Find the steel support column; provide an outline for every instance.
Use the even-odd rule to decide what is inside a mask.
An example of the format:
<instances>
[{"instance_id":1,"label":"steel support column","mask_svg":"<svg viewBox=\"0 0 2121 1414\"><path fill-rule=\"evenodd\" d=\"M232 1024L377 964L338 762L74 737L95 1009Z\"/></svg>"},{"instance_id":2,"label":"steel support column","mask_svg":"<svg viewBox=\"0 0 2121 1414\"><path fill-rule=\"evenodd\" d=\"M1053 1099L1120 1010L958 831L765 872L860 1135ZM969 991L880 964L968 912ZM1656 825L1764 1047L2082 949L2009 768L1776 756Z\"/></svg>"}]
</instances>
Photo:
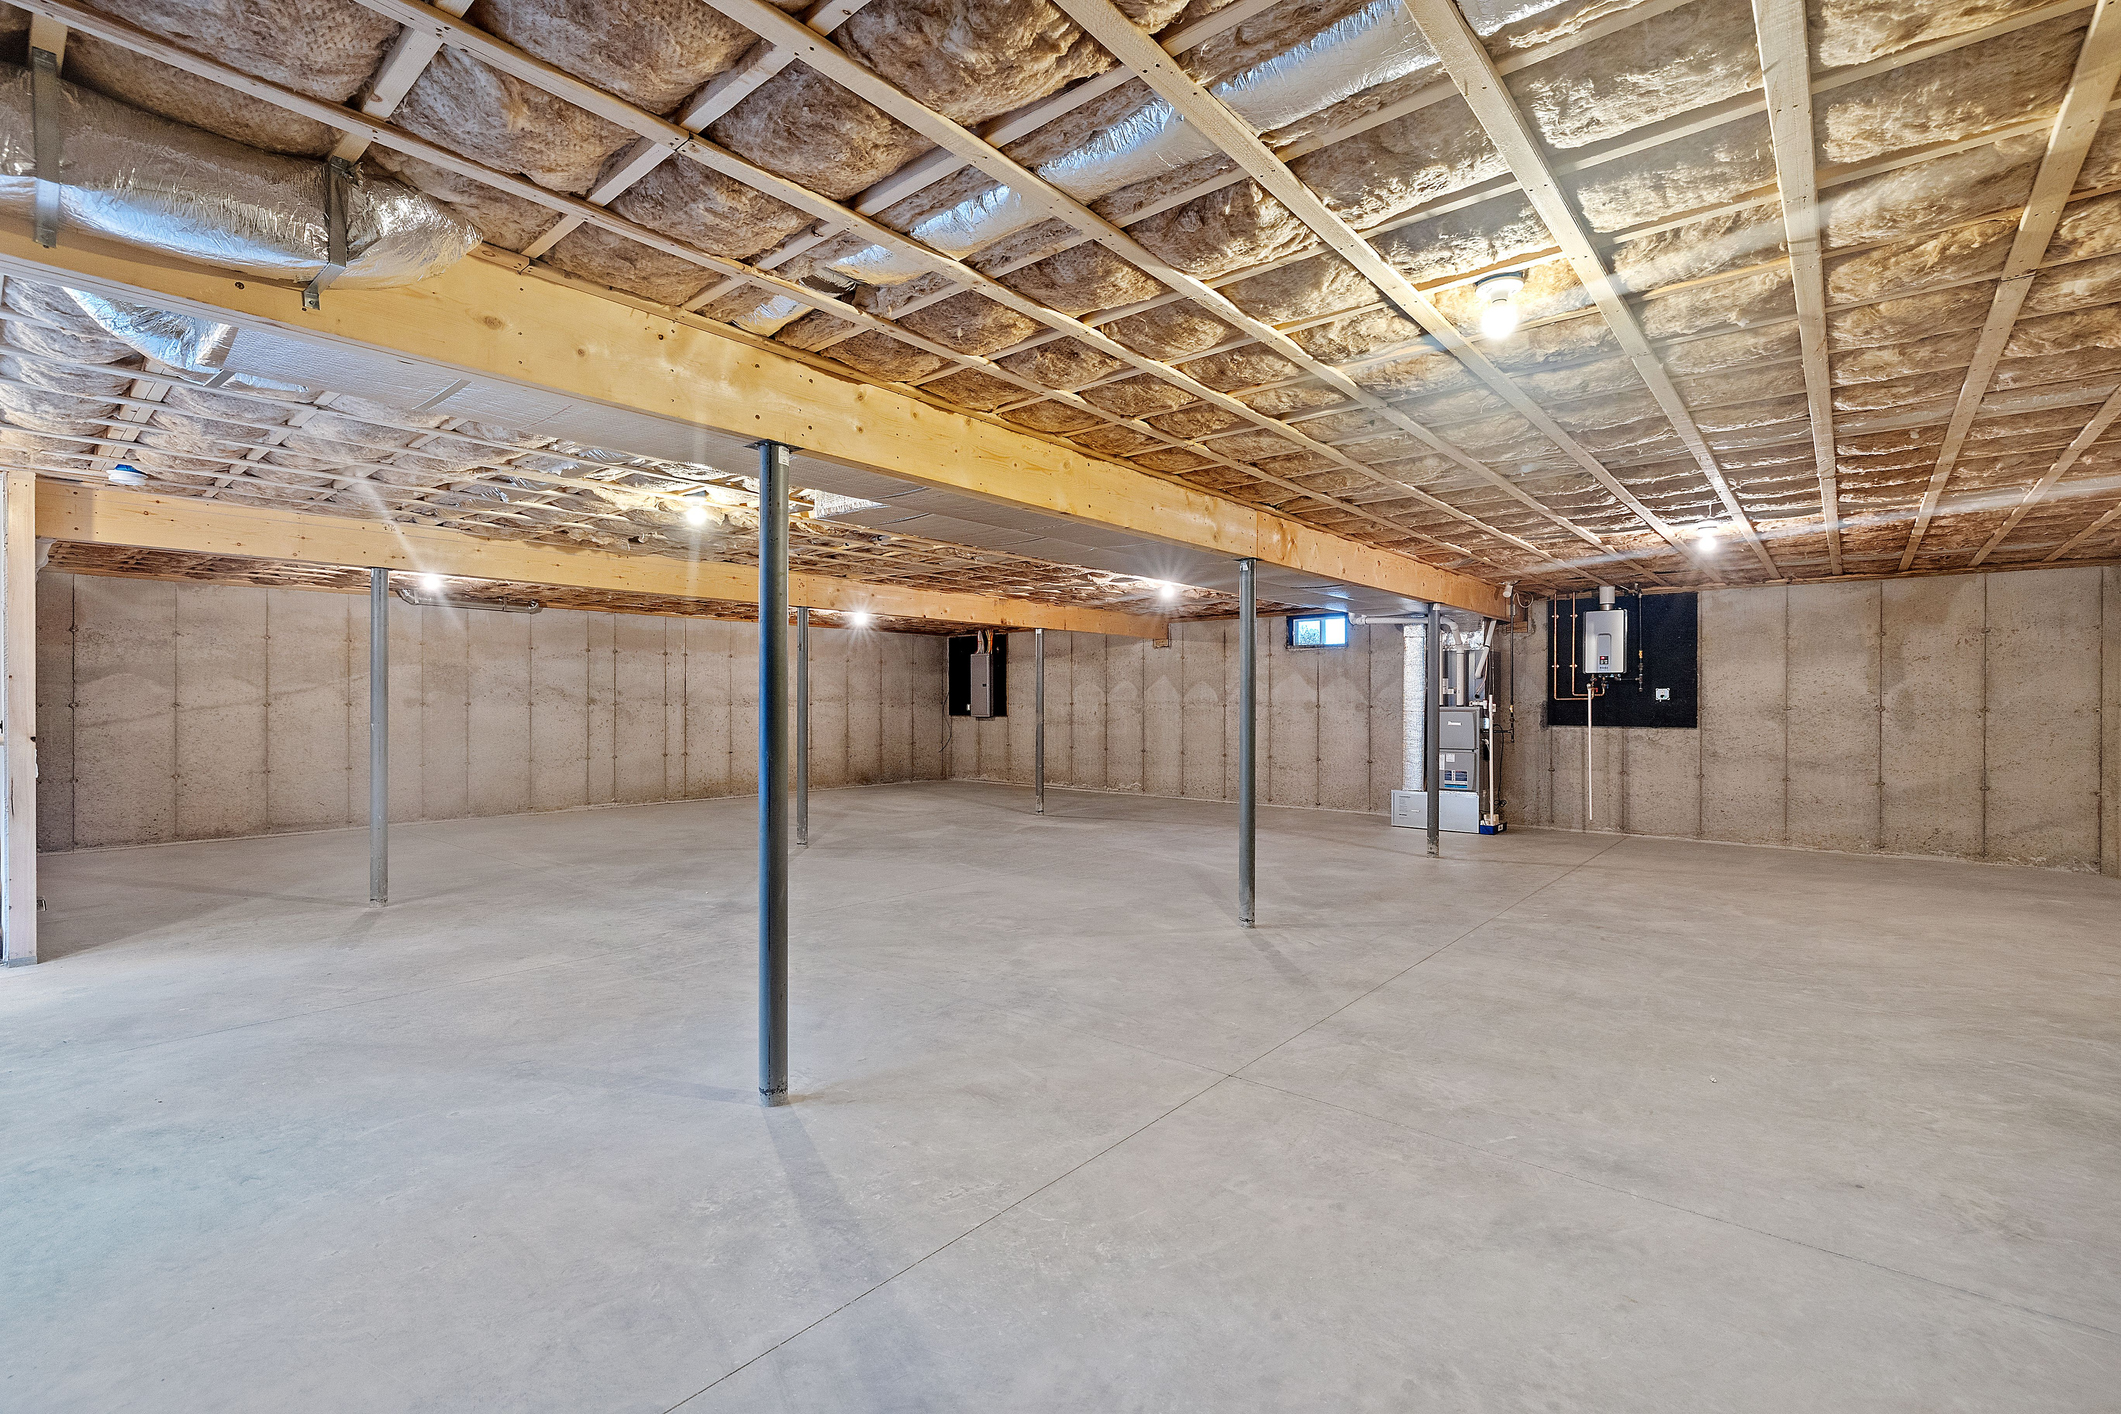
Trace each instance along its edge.
<instances>
[{"instance_id":1,"label":"steel support column","mask_svg":"<svg viewBox=\"0 0 2121 1414\"><path fill-rule=\"evenodd\" d=\"M1424 706L1424 761L1426 817L1426 855L1440 857L1440 813L1441 791L1440 753L1440 700L1443 677L1441 642L1441 605L1432 602L1428 607L1425 630L1426 686Z\"/></svg>"},{"instance_id":2,"label":"steel support column","mask_svg":"<svg viewBox=\"0 0 2121 1414\"><path fill-rule=\"evenodd\" d=\"M758 444L760 512L758 736L759 1086L762 1105L773 1106L787 1103L787 926L789 850L788 834L789 526L788 518L789 448L768 440Z\"/></svg>"},{"instance_id":3,"label":"steel support column","mask_svg":"<svg viewBox=\"0 0 2121 1414\"><path fill-rule=\"evenodd\" d=\"M385 568L371 568L369 592L369 827L371 904L381 905L388 901L388 819L389 599L388 572Z\"/></svg>"},{"instance_id":4,"label":"steel support column","mask_svg":"<svg viewBox=\"0 0 2121 1414\"><path fill-rule=\"evenodd\" d=\"M799 607L796 611L795 721L795 835L797 846L807 846L809 839L809 769L810 735L809 668L810 623L808 607Z\"/></svg>"},{"instance_id":5,"label":"steel support column","mask_svg":"<svg viewBox=\"0 0 2121 1414\"><path fill-rule=\"evenodd\" d=\"M1034 629L1034 807L1035 813L1043 815L1045 802L1045 661L1043 637L1044 628Z\"/></svg>"},{"instance_id":6,"label":"steel support column","mask_svg":"<svg viewBox=\"0 0 2121 1414\"><path fill-rule=\"evenodd\" d=\"M1256 686L1257 628L1255 573L1256 561L1250 558L1239 560L1240 640L1239 663L1239 819L1238 886L1239 921L1243 927L1253 927L1255 922L1256 716Z\"/></svg>"}]
</instances>

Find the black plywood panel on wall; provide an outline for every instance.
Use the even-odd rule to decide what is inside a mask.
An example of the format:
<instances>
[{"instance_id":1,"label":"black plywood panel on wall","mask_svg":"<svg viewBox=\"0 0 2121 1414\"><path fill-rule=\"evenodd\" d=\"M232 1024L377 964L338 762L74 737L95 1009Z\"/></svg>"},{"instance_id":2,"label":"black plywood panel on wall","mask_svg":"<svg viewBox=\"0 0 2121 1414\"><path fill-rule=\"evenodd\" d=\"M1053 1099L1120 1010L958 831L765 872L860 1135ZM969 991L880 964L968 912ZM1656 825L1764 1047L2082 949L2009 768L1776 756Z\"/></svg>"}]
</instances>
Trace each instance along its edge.
<instances>
[{"instance_id":1,"label":"black plywood panel on wall","mask_svg":"<svg viewBox=\"0 0 2121 1414\"><path fill-rule=\"evenodd\" d=\"M947 682L947 715L971 717L971 656L980 646L980 635L952 636L948 641ZM1008 635L997 631L992 636L993 700L996 717L1007 717L1007 669Z\"/></svg>"},{"instance_id":2,"label":"black plywood panel on wall","mask_svg":"<svg viewBox=\"0 0 2121 1414\"><path fill-rule=\"evenodd\" d=\"M1632 663L1627 674L1603 681L1603 693L1591 707L1591 722L1597 726L1692 729L1698 726L1698 596L1692 592L1642 596L1621 594L1615 606L1628 612ZM1581 653L1580 615L1598 608L1596 595L1549 601L1549 649L1546 721L1549 726L1583 726L1587 678L1576 669Z\"/></svg>"}]
</instances>

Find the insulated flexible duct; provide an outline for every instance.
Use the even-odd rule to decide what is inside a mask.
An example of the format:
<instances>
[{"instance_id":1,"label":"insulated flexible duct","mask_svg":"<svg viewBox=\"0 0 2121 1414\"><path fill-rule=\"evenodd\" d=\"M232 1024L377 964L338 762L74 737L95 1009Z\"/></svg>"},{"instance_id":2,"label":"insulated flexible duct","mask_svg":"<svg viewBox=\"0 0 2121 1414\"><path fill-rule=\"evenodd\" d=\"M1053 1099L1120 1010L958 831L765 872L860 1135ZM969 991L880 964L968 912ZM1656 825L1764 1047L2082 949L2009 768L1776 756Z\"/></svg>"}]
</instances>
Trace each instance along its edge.
<instances>
[{"instance_id":1,"label":"insulated flexible duct","mask_svg":"<svg viewBox=\"0 0 2121 1414\"><path fill-rule=\"evenodd\" d=\"M1375 0L1280 54L1208 86L1208 90L1256 129L1269 132L1365 90L1436 66L1437 58L1399 0ZM1035 168L1038 176L1083 203L1212 155L1216 148L1187 125L1163 99L1154 97L1083 145ZM905 233L928 248L961 260L1048 215L1007 185L1000 184L916 221ZM869 285L886 286L906 282L929 272L926 264L877 244L822 263L820 267ZM786 297L771 297L733 322L751 332L770 335L807 311Z\"/></svg>"},{"instance_id":2,"label":"insulated flexible duct","mask_svg":"<svg viewBox=\"0 0 2121 1414\"><path fill-rule=\"evenodd\" d=\"M57 82L56 114L61 136L61 231L88 231L152 251L262 278L307 282L326 266L330 252L325 164L268 153L138 110L74 85ZM428 198L392 181L367 178L357 171L347 182L346 235L350 262L336 284L374 287L414 283L452 264L477 245L480 234ZM33 212L37 186L31 70L0 64L0 211L27 220Z\"/></svg>"}]
</instances>

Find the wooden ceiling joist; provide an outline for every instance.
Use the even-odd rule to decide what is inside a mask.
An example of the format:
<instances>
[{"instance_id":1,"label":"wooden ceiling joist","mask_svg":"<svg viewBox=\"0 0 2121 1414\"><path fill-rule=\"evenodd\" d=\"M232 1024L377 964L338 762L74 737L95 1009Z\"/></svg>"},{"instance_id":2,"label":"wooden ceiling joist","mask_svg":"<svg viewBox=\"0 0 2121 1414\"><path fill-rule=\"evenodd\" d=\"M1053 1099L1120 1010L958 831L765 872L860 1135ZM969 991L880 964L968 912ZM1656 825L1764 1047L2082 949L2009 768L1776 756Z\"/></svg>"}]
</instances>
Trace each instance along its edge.
<instances>
[{"instance_id":1,"label":"wooden ceiling joist","mask_svg":"<svg viewBox=\"0 0 2121 1414\"><path fill-rule=\"evenodd\" d=\"M495 67L791 206L863 238L1045 326L1055 335L1073 338L1137 370L1178 386L1196 398L1290 442L1292 451L1319 454L1364 479L1381 480L1371 468L1158 360L1147 358L1083 320L1057 313L984 272L931 250L861 212L774 174L563 72L453 17L440 17L417 0L359 0L365 7L405 23L444 24L451 44ZM1340 381L1345 394L1365 401L1421 439L1551 519L1553 515L1502 477L1322 365L1273 327L1251 318L1203 283L1159 260L1120 230L950 119L914 101L832 44L820 33L761 0L705 0L716 9L761 36L785 62L800 60L970 164L1032 198L1051 214L1100 233L1098 237L1155 278L1203 299L1216 312L1322 376ZM1548 552L1411 487L1394 487L1453 519L1563 570ZM1041 395L1093 412L1094 406L1006 373L998 364L982 360L981 367ZM890 336L953 359L963 356L911 337L895 325ZM1603 552L1598 537L1571 525L1565 527ZM1338 506L1372 519L1355 504Z\"/></svg>"},{"instance_id":2,"label":"wooden ceiling joist","mask_svg":"<svg viewBox=\"0 0 2121 1414\"><path fill-rule=\"evenodd\" d=\"M1138 75L1210 144L1232 158L1247 175L1286 207L1333 251L1378 287L1396 307L1420 324L1440 345L1580 466L1652 531L1683 555L1694 559L1695 550L1478 350L1423 293L1391 266L1376 249L1304 185L1249 127L1166 56L1156 43L1107 0L1055 0L1059 7Z\"/></svg>"},{"instance_id":3,"label":"wooden ceiling joist","mask_svg":"<svg viewBox=\"0 0 2121 1414\"><path fill-rule=\"evenodd\" d=\"M973 416L949 412L905 393L830 375L797 360L685 323L521 276L484 262L465 261L414 288L336 291L320 310L304 312L294 289L168 264L85 237L47 251L21 227L0 227L0 270L48 279L57 274L130 298L218 317L223 315L452 367L469 376L525 383L648 415L781 442L825 458L1230 557L1249 557L1356 585L1502 617L1503 599L1496 587L1042 440Z\"/></svg>"},{"instance_id":4,"label":"wooden ceiling joist","mask_svg":"<svg viewBox=\"0 0 2121 1414\"><path fill-rule=\"evenodd\" d=\"M1842 546L1832 390L1827 341L1826 291L1817 190L1809 42L1804 0L1753 0L1754 13L1801 347L1812 442L1831 574L1842 574Z\"/></svg>"},{"instance_id":5,"label":"wooden ceiling joist","mask_svg":"<svg viewBox=\"0 0 2121 1414\"><path fill-rule=\"evenodd\" d=\"M519 251L480 250L482 259L510 261L517 274L701 329L730 313L732 296L780 297L840 321L841 337L880 336L926 356L907 385L933 385L968 370L1021 390L1021 400L998 402L983 388L976 406L1025 425L1069 429L1028 439L1050 449L1079 434L1098 454L1137 457L1139 475L1177 491L1213 490L1271 514L1287 513L1381 547L1409 550L1496 581L1512 577L1550 589L1575 578L1610 577L1616 557L1633 557L1626 572L1655 574L1677 562L1716 574L1677 520L1715 513L1707 490L1749 542L1753 557L1723 557L1741 580L1754 574L1811 579L1843 569L1841 509L1878 509L1846 491L1865 448L1837 457L1834 442L1901 431L1932 448L1940 424L1947 436L1926 488L1906 489L1906 473L1885 479L1906 506L1850 519L1852 565L1873 560L1884 525L1912 524L1902 564L1911 565L1932 517L2014 510L1976 554L1965 536L1947 558L1980 563L2053 494L2075 459L2061 444L2073 428L2046 435L2055 410L2100 402L2113 387L2059 388L2035 396L2015 370L2009 397L1982 398L2034 273L2045 271L2043 247L2064 202L2093 203L2114 189L2072 192L2075 170L2101 117L2113 111L2110 76L2103 97L2094 91L2109 40L2105 5L2089 0L2057 0L1952 32L1970 14L1926 21L1920 42L1893 47L1828 12L1810 27L1795 0L1754 0L1753 24L1692 26L1685 0L1655 0L1507 25L1484 42L1449 0L1410 0L1405 9L1427 30L1444 64L1352 102L1328 107L1262 137L1212 94L1224 80L1271 51L1294 55L1313 42L1316 18L1300 7L1244 0L1152 37L1103 0L1061 0L1061 8L1118 59L1116 66L992 118L960 125L937 113L921 75L879 56L880 74L830 36L865 0L823 0L797 18L761 0L701 0L759 35L761 43L707 81L667 118L644 110L566 70L568 49L525 39L548 63L465 20L463 1L357 0L403 27L395 44L379 47L376 72L351 106L317 102L249 76L231 65L260 66L238 43L225 50L200 41L197 53L70 0L29 0L44 34L60 32L60 21L347 133L339 155L384 145L553 212L553 222ZM1851 310L1913 293L1905 287L1872 300L1828 302L1819 221L1820 193L2037 132L2050 139L2035 191L1999 213L2017 218L2019 241L1994 301L1978 356L1955 397L1874 412L1858 397L1837 415L1830 374L1876 378L1828 355L1828 326L1839 349ZM398 101L443 44L625 130L635 143L609 155L585 202L411 136L390 119ZM1012 187L1032 212L1103 248L1165 286L1157 298L1075 316L1018 291L1001 277L1066 245L972 266L974 253L931 249L876 220L888 206L934 183L976 173ZM707 125L796 61L805 64L867 106L937 144L849 201L833 200L699 136ZM1137 224L1225 186L1256 181L1373 285L1344 310L1305 307L1297 320L1263 320L1245 311L1269 309L1231 286L1318 256L1318 245L1199 279L1164 255L1166 234ZM1126 190L1090 209L1007 155L1005 148L1085 103L1111 95L1139 76L1227 161L1205 162L1199 180ZM1488 134L1510 170L1408 207L1370 206L1393 214L1359 229L1296 177L1290 163L1460 94L1473 106L1473 117L1437 115L1441 133ZM805 212L813 221L761 256L734 259L626 221L605 205L648 172L669 161L693 162ZM1682 172L1687 142L1696 146L1723 130L1750 146L1763 128L1772 136L1772 182L1699 209L1661 215L1653 202L1617 215L1642 218L1614 232L1594 232L1573 188L1590 180L1612 186L1669 147ZM1593 306L1527 322L1522 347L1466 336L1442 313L1464 298L1442 293L1496 271L1555 260L1567 260ZM1738 269L1710 268L1694 280L1642 279L1654 252L1607 262L1607 254L1643 236L1754 208L1756 222L1779 206L1790 254ZM703 272L680 311L622 290L556 268L541 259L567 233L587 226L693 264ZM871 301L789 280L780 272L792 258L849 232L931 275L914 301ZM1469 232L1508 230L1509 259L1475 271L1454 258L1447 279L1406 280L1380 238L1447 215ZM1007 348L964 354L902 322L908 313L970 290L1033 322L1037 331ZM1183 339L1149 357L1133 332L1122 341L1105 332L1119 320L1183 300L1229 325L1228 338L1207 351ZM1782 370L1761 385L1761 417L1748 420L1743 380L1716 373L1718 353L1686 354L1687 344L1741 328ZM2013 456L2047 456L2018 486L1945 497L1952 466L1986 456L2004 430ZM1555 80L1584 83L1588 143L1550 151L1530 121ZM1064 382L1011 356L1065 340L1108 356L1119 369L1090 383ZM1446 379L1447 393L1428 380L1394 393L1396 373L1373 379L1364 370L1439 349L1546 440L1540 440L1482 396L1457 397L1462 381L1439 360L1419 365L1422 380ZM149 409L127 402L92 436L97 462L55 451L47 458L77 472L120 455ZM1394 306L1410 314L1422 332L1416 339L1395 330L1386 344L1329 330L1324 345L1307 330ZM1659 90L1698 97L1633 117L1621 109L1590 117L1624 99L1629 73L1646 65L1656 68ZM822 320L810 319L790 361L831 379L842 356L812 334ZM1098 388L1147 375L1190 400L1129 403ZM1226 370L1243 367L1247 345L1282 360L1269 382L1235 388ZM1891 108L1916 75L1889 82L1895 69L1933 64L1921 85L1940 84L1938 102ZM1534 251L1510 224L1526 199L1531 205L1554 244ZM875 343L846 353L847 382L889 388L889 371L863 372ZM272 458L266 446L287 433L261 429L258 445L231 446L233 474ZM1624 385L1625 426L1584 401ZM1861 62L1811 72L1810 41ZM1726 281L1733 301L1755 301L1733 321L1708 318ZM1795 291L1787 313L1760 294L1784 269ZM2035 405L2046 420L2018 431L1994 419ZM727 338L755 352L774 348L767 337L728 330ZM1653 321L1643 294L1685 296ZM1609 373L1592 372L1617 338L1623 356ZM967 395L942 385L926 395L927 406ZM1598 52L1555 68L1552 62L1569 51L1596 45ZM1744 81L1755 45L1762 61L1763 81ZM133 402L151 402L154 385L143 380L129 390ZM894 22L918 28L937 19L925 10ZM1100 404L1155 408L1136 418L1109 411ZM2070 230L2106 219L2089 204ZM2099 245L2078 235L2070 251L2099 255ZM348 464L346 480L359 485L373 468ZM1804 509L1813 480L1818 484L1820 515ZM2041 288L2080 284L2087 276L2044 279ZM1910 235L1905 221L1884 224L1895 242ZM1355 350L1355 356L1312 357L1313 348ZM1953 51L1988 45L1994 50L1950 60ZM1838 262L1866 249L1842 245L1832 251ZM2044 293L2031 308L2045 315L2056 299ZM616 10L587 23L623 24ZM1838 142L1851 161L1825 161ZM2077 439L2085 446L2100 433L2086 426ZM1448 248L1457 224L1435 233ZM993 427L995 416L973 412L971 419ZM2076 52L2090 10L2090 39ZM558 492L523 492L524 503ZM1730 193L1711 184L1701 197ZM1995 277L1976 271L1964 284ZM1626 162L1608 178L1599 169ZM1212 51L1197 47L1220 34Z\"/></svg>"},{"instance_id":6,"label":"wooden ceiling joist","mask_svg":"<svg viewBox=\"0 0 2121 1414\"><path fill-rule=\"evenodd\" d=\"M1911 568L2031 287L2121 75L2121 0L2098 0L2068 89L2054 121L2047 150L2036 177L1944 439L1899 563L1901 570Z\"/></svg>"},{"instance_id":7,"label":"wooden ceiling joist","mask_svg":"<svg viewBox=\"0 0 2121 1414\"><path fill-rule=\"evenodd\" d=\"M1210 462L1374 525L1384 534L1469 560L1482 557L1350 502L1222 456L1195 441L1173 436L1139 419L1119 417L1069 392L1056 392L990 359L958 352L798 283L785 281L730 258L712 255L575 198L559 195L358 114L259 80L95 11L61 0L29 0L29 8L65 19L86 32L313 119L400 151L718 273L736 277L963 367L984 373L1166 446L1195 453ZM892 248L951 272L963 271L986 291L1005 291L1004 303L1064 332L1084 331L1086 342L1225 410L1290 439L1292 451L1313 451L1368 477L1370 469L1278 424L1244 404L1043 307L870 221L855 218L847 209L726 154L707 163L711 149L686 131L581 83L436 10L425 18L503 69L569 99L582 98L602 116L622 115L626 125L651 136L667 128L678 150L743 181L747 175L797 206L821 215L843 214ZM1572 572L1545 551L1483 524L1438 500L1433 507L1533 556L1552 571ZM409 12L428 8L394 0L374 0L375 5L397 4ZM1416 488L1405 488L1410 498L1434 501Z\"/></svg>"},{"instance_id":8,"label":"wooden ceiling joist","mask_svg":"<svg viewBox=\"0 0 2121 1414\"><path fill-rule=\"evenodd\" d=\"M1490 55L1470 28L1454 0L1403 0L1480 124L1505 161L1652 396L1722 502L1729 517L1770 578L1782 577L1749 516L1733 491L1687 407L1612 280L1586 226L1554 172L1542 146L1510 94Z\"/></svg>"}]
</instances>

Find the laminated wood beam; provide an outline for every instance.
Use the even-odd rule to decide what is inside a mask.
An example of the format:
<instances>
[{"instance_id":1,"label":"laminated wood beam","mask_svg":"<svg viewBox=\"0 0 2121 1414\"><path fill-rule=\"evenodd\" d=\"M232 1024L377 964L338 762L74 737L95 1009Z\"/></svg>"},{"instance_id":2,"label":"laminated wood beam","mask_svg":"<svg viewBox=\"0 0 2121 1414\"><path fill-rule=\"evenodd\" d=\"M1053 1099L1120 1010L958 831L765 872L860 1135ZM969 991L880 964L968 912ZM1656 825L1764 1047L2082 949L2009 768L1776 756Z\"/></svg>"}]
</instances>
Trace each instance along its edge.
<instances>
[{"instance_id":1,"label":"laminated wood beam","mask_svg":"<svg viewBox=\"0 0 2121 1414\"><path fill-rule=\"evenodd\" d=\"M42 480L36 490L36 536L60 541L435 574L670 597L757 604L758 572L754 565L643 556L488 539L444 529L153 495L142 491ZM795 600L819 609L1012 628L1043 628L1160 640L1168 635L1165 619L1115 610L1064 606L975 594L927 590L798 572L789 576Z\"/></svg>"},{"instance_id":2,"label":"laminated wood beam","mask_svg":"<svg viewBox=\"0 0 2121 1414\"><path fill-rule=\"evenodd\" d=\"M476 261L465 261L413 288L341 291L319 311L301 311L298 290L169 263L86 238L50 251L37 246L20 223L0 224L0 271L102 289L120 297L401 355L477 377L537 386L609 406L736 434L779 441L826 459L1233 558L1248 557L1355 585L1503 617L1502 596L1494 586L1043 440L974 416L941 409L912 395L846 378L705 328Z\"/></svg>"}]
</instances>

